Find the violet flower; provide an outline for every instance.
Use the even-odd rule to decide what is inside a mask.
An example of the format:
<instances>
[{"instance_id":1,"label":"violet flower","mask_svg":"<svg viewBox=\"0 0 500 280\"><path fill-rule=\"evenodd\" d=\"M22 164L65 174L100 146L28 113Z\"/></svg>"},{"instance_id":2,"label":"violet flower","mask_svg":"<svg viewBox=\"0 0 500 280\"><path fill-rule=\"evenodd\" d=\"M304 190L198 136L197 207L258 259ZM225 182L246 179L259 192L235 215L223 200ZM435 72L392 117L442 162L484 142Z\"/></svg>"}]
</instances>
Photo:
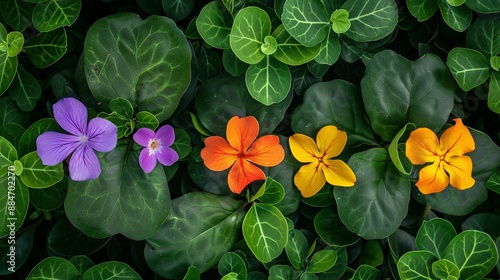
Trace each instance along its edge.
<instances>
[{"instance_id":1,"label":"violet flower","mask_svg":"<svg viewBox=\"0 0 500 280\"><path fill-rule=\"evenodd\" d=\"M149 173L155 168L157 159L162 165L170 166L179 159L177 152L170 147L173 143L175 139L174 129L169 125L164 125L158 129L156 133L152 130L148 128L141 128L133 135L133 139L141 146L146 147L140 152L139 159L139 163L144 172Z\"/></svg>"},{"instance_id":2,"label":"violet flower","mask_svg":"<svg viewBox=\"0 0 500 280\"><path fill-rule=\"evenodd\" d=\"M45 132L38 136L36 142L37 152L43 164L52 166L64 161L67 157L71 155L69 162L69 170L70 178L75 181L80 181L94 179L100 175L101 169L99 161L94 151L104 152L108 152L115 148L117 141L117 129L115 125L109 121L99 117L93 118L87 125L87 109L81 102L74 98L63 98L53 105L53 112L56 122L70 134L65 134L51 131Z\"/></svg>"}]
</instances>

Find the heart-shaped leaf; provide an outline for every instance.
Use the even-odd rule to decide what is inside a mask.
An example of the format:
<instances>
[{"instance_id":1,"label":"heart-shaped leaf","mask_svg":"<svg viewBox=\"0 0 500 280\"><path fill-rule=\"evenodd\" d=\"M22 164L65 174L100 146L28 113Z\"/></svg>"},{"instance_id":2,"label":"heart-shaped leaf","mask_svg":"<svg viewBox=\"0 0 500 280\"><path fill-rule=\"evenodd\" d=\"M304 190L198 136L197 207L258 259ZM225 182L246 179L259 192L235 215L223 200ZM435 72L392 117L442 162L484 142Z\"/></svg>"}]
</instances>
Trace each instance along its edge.
<instances>
[{"instance_id":1,"label":"heart-shaped leaf","mask_svg":"<svg viewBox=\"0 0 500 280\"><path fill-rule=\"evenodd\" d=\"M245 77L246 85L250 94L254 99L267 106L281 102L289 95L292 79L289 67L271 56L267 56L258 63L250 65L246 72Z\"/></svg>"},{"instance_id":2,"label":"heart-shaped leaf","mask_svg":"<svg viewBox=\"0 0 500 280\"><path fill-rule=\"evenodd\" d=\"M470 8L464 5L457 7L451 5L445 0L438 0L438 6L442 16L447 25L456 31L461 32L465 31L469 26L472 20L473 14Z\"/></svg>"},{"instance_id":3,"label":"heart-shaped leaf","mask_svg":"<svg viewBox=\"0 0 500 280\"><path fill-rule=\"evenodd\" d=\"M351 24L349 18L349 13L347 10L343 9L339 9L337 10L336 10L331 14L330 19L332 23L332 28L334 32L338 34L345 33L351 26Z\"/></svg>"},{"instance_id":4,"label":"heart-shaped leaf","mask_svg":"<svg viewBox=\"0 0 500 280\"><path fill-rule=\"evenodd\" d=\"M452 239L457 235L456 231L451 223L447 220L438 218L435 218L429 221L424 221L417 233L415 242L419 250L426 250L435 255L438 259L442 258L445 249Z\"/></svg>"},{"instance_id":5,"label":"heart-shaped leaf","mask_svg":"<svg viewBox=\"0 0 500 280\"><path fill-rule=\"evenodd\" d=\"M281 17L283 24L287 30L298 42L307 47L312 47L322 42L326 37L329 32L330 26L330 21L325 6L321 0L312 0L308 1L296 0L286 0Z\"/></svg>"},{"instance_id":6,"label":"heart-shaped leaf","mask_svg":"<svg viewBox=\"0 0 500 280\"><path fill-rule=\"evenodd\" d=\"M185 36L176 26L175 22L165 17L155 16L142 20L136 15L131 13L121 13L99 19L92 25L86 36L84 52L85 66L89 87L96 101L103 102L104 108L108 107L108 103L113 99L119 97L126 99L132 104L136 111L148 111L155 115L160 122L171 116L188 86L191 78L191 51ZM125 66L130 71L123 71Z\"/></svg>"},{"instance_id":7,"label":"heart-shaped leaf","mask_svg":"<svg viewBox=\"0 0 500 280\"><path fill-rule=\"evenodd\" d=\"M416 17L419 22L422 22L427 20L431 18L438 9L438 5L436 0L406 0L407 7L412 16Z\"/></svg>"},{"instance_id":8,"label":"heart-shaped leaf","mask_svg":"<svg viewBox=\"0 0 500 280\"><path fill-rule=\"evenodd\" d=\"M220 1L212 1L203 7L196 19L196 27L203 40L209 45L221 49L230 49L230 38L231 28L233 24L233 19L232 15L223 5Z\"/></svg>"},{"instance_id":9,"label":"heart-shaped leaf","mask_svg":"<svg viewBox=\"0 0 500 280\"><path fill-rule=\"evenodd\" d=\"M120 118L127 119L131 119L133 116L134 110L132 105L128 100L121 98L116 98L112 100L111 100L109 104L109 107L110 111L116 113Z\"/></svg>"},{"instance_id":10,"label":"heart-shaped leaf","mask_svg":"<svg viewBox=\"0 0 500 280\"><path fill-rule=\"evenodd\" d=\"M8 45L7 53L9 57L14 57L18 55L21 51L24 43L24 37L22 33L17 31L14 31L7 34L6 41Z\"/></svg>"},{"instance_id":11,"label":"heart-shaped leaf","mask_svg":"<svg viewBox=\"0 0 500 280\"><path fill-rule=\"evenodd\" d=\"M467 91L480 85L486 81L489 75L489 63L485 56L480 52L476 50L465 48L454 48L448 53L447 64L460 87L465 91Z\"/></svg>"},{"instance_id":12,"label":"heart-shaped leaf","mask_svg":"<svg viewBox=\"0 0 500 280\"><path fill-rule=\"evenodd\" d=\"M37 79L24 69L23 67L19 66L13 82L10 86L8 90L10 97L15 100L20 109L24 111L30 111L34 109L38 100L40 99L42 91L41 87Z\"/></svg>"},{"instance_id":13,"label":"heart-shaped leaf","mask_svg":"<svg viewBox=\"0 0 500 280\"><path fill-rule=\"evenodd\" d=\"M41 32L48 32L64 26L71 26L75 22L78 17L82 5L81 0L49 0L38 3L33 10L33 26Z\"/></svg>"},{"instance_id":14,"label":"heart-shaped leaf","mask_svg":"<svg viewBox=\"0 0 500 280\"><path fill-rule=\"evenodd\" d=\"M20 177L24 184L31 188L44 188L49 187L62 180L64 173L62 163L52 166L44 165L41 160L36 151L27 154L23 156L20 160L23 166L23 171Z\"/></svg>"},{"instance_id":15,"label":"heart-shaped leaf","mask_svg":"<svg viewBox=\"0 0 500 280\"><path fill-rule=\"evenodd\" d=\"M24 48L28 55L31 61L36 67L41 68L45 68L51 65L57 61L66 53L67 49L67 37L66 32L64 28L59 28L50 32L46 32L38 34L37 36L33 37L26 41Z\"/></svg>"},{"instance_id":16,"label":"heart-shaped leaf","mask_svg":"<svg viewBox=\"0 0 500 280\"><path fill-rule=\"evenodd\" d=\"M33 268L29 274L26 279L32 280L39 279L61 279L74 280L81 279L80 273L74 265L67 260L60 257L49 257L44 259L40 262Z\"/></svg>"},{"instance_id":17,"label":"heart-shaped leaf","mask_svg":"<svg viewBox=\"0 0 500 280\"><path fill-rule=\"evenodd\" d=\"M101 278L105 275L111 279L123 280L130 279L142 279L140 275L131 268L128 264L120 262L114 261L110 261L101 263L90 268L86 270L83 275L82 280L91 280Z\"/></svg>"}]
</instances>

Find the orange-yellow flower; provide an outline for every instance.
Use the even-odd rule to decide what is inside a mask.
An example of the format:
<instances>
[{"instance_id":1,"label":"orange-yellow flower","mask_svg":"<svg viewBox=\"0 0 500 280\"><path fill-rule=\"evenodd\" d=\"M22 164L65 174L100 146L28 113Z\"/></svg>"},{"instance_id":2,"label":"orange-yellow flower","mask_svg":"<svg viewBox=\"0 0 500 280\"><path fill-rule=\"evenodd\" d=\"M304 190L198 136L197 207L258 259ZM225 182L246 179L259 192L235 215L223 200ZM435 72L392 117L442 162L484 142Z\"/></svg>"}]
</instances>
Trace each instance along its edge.
<instances>
[{"instance_id":1,"label":"orange-yellow flower","mask_svg":"<svg viewBox=\"0 0 500 280\"><path fill-rule=\"evenodd\" d=\"M279 136L271 135L266 135L257 139L259 128L258 121L252 116L240 118L236 116L230 119L227 125L226 132L226 136L227 140L219 136L211 136L205 139L205 146L201 151L201 156L206 166L213 171L222 171L231 167L228 177L228 185L232 192L240 194L247 185L254 181L266 179L263 171L253 164L267 167L271 167L280 163L284 158L284 149L279 143Z\"/></svg>"},{"instance_id":2,"label":"orange-yellow flower","mask_svg":"<svg viewBox=\"0 0 500 280\"><path fill-rule=\"evenodd\" d=\"M299 161L307 164L301 167L294 177L294 183L301 192L303 197L310 197L316 194L324 185L327 182L332 185L347 187L353 186L356 180L355 174L347 164L340 160L331 158L337 157L343 150L347 141L347 134L343 131L338 130L335 126L331 125L321 128L316 137L316 142L308 136L301 134L294 134L289 139L289 143L291 151L295 158Z\"/></svg>"},{"instance_id":3,"label":"orange-yellow flower","mask_svg":"<svg viewBox=\"0 0 500 280\"><path fill-rule=\"evenodd\" d=\"M421 169L419 173L419 179L416 185L423 194L428 194L440 192L450 185L460 190L468 189L474 185L475 181L472 177L472 159L468 156L464 156L465 153L469 153L475 149L475 143L471 134L460 118L455 118L455 125L447 129L441 136L439 140L434 132L427 128L420 128L412 132L406 143L406 155L413 164L420 165L432 162L432 164Z\"/></svg>"}]
</instances>

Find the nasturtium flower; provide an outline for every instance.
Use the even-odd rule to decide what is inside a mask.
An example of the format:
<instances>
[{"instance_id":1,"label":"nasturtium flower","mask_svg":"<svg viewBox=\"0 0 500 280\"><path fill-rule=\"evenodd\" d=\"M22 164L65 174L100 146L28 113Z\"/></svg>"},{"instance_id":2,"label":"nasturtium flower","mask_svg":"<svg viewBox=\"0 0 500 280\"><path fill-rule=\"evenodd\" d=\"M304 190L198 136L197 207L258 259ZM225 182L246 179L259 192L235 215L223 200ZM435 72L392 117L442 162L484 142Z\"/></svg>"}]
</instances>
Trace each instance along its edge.
<instances>
[{"instance_id":1,"label":"nasturtium flower","mask_svg":"<svg viewBox=\"0 0 500 280\"><path fill-rule=\"evenodd\" d=\"M69 174L71 179L75 181L80 181L94 179L100 175L101 171L100 163L94 150L101 152L109 152L115 148L117 141L117 127L109 121L99 117L93 118L87 125L87 109L81 102L74 98L63 98L53 105L53 114L56 121L68 134L61 133L50 131L45 132L38 136L36 142L37 152L44 165L52 166L58 164L71 155L69 162Z\"/></svg>"},{"instance_id":2,"label":"nasturtium flower","mask_svg":"<svg viewBox=\"0 0 500 280\"><path fill-rule=\"evenodd\" d=\"M411 162L416 165L422 165L428 163L433 163L422 168L419 173L419 179L416 185L422 194L428 194L440 192L450 185L460 190L464 190L473 186L475 181L472 177L472 161L470 157L463 155L475 150L475 142L470 132L460 118L455 118L455 125L447 129L441 136L439 140L434 132L427 128L420 128L413 131L410 135L406 143L406 155Z\"/></svg>"},{"instance_id":3,"label":"nasturtium flower","mask_svg":"<svg viewBox=\"0 0 500 280\"><path fill-rule=\"evenodd\" d=\"M347 164L341 160L332 158L336 157L341 153L345 146L347 141L347 135L344 131L340 131L334 125L329 125L320 129L316 136L316 142L308 136L303 134L295 134L289 137L289 146L294 157L300 162L308 164L302 166L294 177L294 183L301 192L302 196L307 198L316 194L327 182L332 185L346 187L352 187L356 181L355 174Z\"/></svg>"},{"instance_id":4,"label":"nasturtium flower","mask_svg":"<svg viewBox=\"0 0 500 280\"><path fill-rule=\"evenodd\" d=\"M169 125L164 125L158 129L156 133L152 130L148 128L141 128L133 135L133 139L140 145L144 147L139 155L139 165L146 173L150 173L155 168L157 160L163 165L169 166L176 162L179 158L177 152L170 147L174 142L175 138L175 135L173 127Z\"/></svg>"},{"instance_id":5,"label":"nasturtium flower","mask_svg":"<svg viewBox=\"0 0 500 280\"><path fill-rule=\"evenodd\" d=\"M253 164L267 167L271 167L279 164L284 158L284 149L279 143L279 137L274 135L266 135L257 139L259 128L258 121L252 116L240 118L236 116L230 119L226 128L226 136L227 140L220 136L211 136L206 138L204 142L205 146L201 151L201 156L207 168L213 171L222 171L231 168L228 177L228 184L231 191L235 193L240 194L247 185L254 181L266 179L263 171Z\"/></svg>"}]
</instances>

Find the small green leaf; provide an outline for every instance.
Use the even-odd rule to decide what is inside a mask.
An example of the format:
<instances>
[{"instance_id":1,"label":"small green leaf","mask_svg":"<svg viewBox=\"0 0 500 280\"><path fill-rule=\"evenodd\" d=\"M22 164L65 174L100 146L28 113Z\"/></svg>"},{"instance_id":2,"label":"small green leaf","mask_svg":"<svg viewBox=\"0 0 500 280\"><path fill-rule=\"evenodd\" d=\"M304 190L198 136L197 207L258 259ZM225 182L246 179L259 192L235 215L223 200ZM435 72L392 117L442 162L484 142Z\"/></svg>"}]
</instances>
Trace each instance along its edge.
<instances>
[{"instance_id":1,"label":"small green leaf","mask_svg":"<svg viewBox=\"0 0 500 280\"><path fill-rule=\"evenodd\" d=\"M199 118L198 115L194 114L195 113L188 112L191 118L193 125L198 132L204 136L209 136L213 135L208 129L204 127Z\"/></svg>"},{"instance_id":2,"label":"small green leaf","mask_svg":"<svg viewBox=\"0 0 500 280\"><path fill-rule=\"evenodd\" d=\"M381 274L379 270L371 266L367 265L360 265L356 270L350 280L376 280L380 279Z\"/></svg>"},{"instance_id":3,"label":"small green leaf","mask_svg":"<svg viewBox=\"0 0 500 280\"><path fill-rule=\"evenodd\" d=\"M128 264L120 262L114 261L107 261L109 262L104 262L87 269L83 275L82 280L90 280L102 278L107 277L108 279L125 280L130 280L128 279L137 280L142 280L141 276L131 268Z\"/></svg>"},{"instance_id":4,"label":"small green leaf","mask_svg":"<svg viewBox=\"0 0 500 280\"><path fill-rule=\"evenodd\" d=\"M59 257L48 257L44 259L33 268L29 274L26 279L28 280L43 279L59 279L74 280L81 279L80 273L74 265L67 260Z\"/></svg>"},{"instance_id":5,"label":"small green leaf","mask_svg":"<svg viewBox=\"0 0 500 280\"><path fill-rule=\"evenodd\" d=\"M273 265L269 270L269 278L267 279L284 280L295 279L299 279L300 276L302 272L294 270L293 268L287 265Z\"/></svg>"},{"instance_id":6,"label":"small green leaf","mask_svg":"<svg viewBox=\"0 0 500 280\"><path fill-rule=\"evenodd\" d=\"M417 128L413 123L408 123L398 132L392 141L388 149L390 157L392 161L398 170L405 175L409 175L413 167L411 163L405 155L404 152L399 149L399 142L401 139L406 140L411 132Z\"/></svg>"},{"instance_id":7,"label":"small green leaf","mask_svg":"<svg viewBox=\"0 0 500 280\"><path fill-rule=\"evenodd\" d=\"M332 23L332 28L335 33L340 34L345 33L351 26L351 24L349 18L349 13L347 10L343 9L338 9L331 14L330 19Z\"/></svg>"},{"instance_id":8,"label":"small green leaf","mask_svg":"<svg viewBox=\"0 0 500 280\"><path fill-rule=\"evenodd\" d=\"M402 279L434 279L431 269L433 263L438 260L433 254L427 251L411 251L406 253L398 260L397 264L397 268L399 275Z\"/></svg>"},{"instance_id":9,"label":"small green leaf","mask_svg":"<svg viewBox=\"0 0 500 280\"><path fill-rule=\"evenodd\" d=\"M490 64L491 68L495 70L496 71L500 71L500 56L492 56L490 59Z\"/></svg>"},{"instance_id":10,"label":"small green leaf","mask_svg":"<svg viewBox=\"0 0 500 280\"><path fill-rule=\"evenodd\" d=\"M491 77L489 85L488 98L487 103L489 108L493 111L499 114L500 114L500 72L491 71L490 76Z\"/></svg>"},{"instance_id":11,"label":"small green leaf","mask_svg":"<svg viewBox=\"0 0 500 280\"><path fill-rule=\"evenodd\" d=\"M498 194L500 194L500 166L498 167L497 167L495 171L489 178L486 183L486 187L490 190L491 190L497 193Z\"/></svg>"},{"instance_id":12,"label":"small green leaf","mask_svg":"<svg viewBox=\"0 0 500 280\"><path fill-rule=\"evenodd\" d=\"M230 49L230 35L233 23L233 19L232 15L223 5L220 1L212 1L203 7L196 19L196 25L198 32L207 44L216 48L223 49Z\"/></svg>"},{"instance_id":13,"label":"small green leaf","mask_svg":"<svg viewBox=\"0 0 500 280\"><path fill-rule=\"evenodd\" d=\"M64 177L64 173L62 163L52 166L48 166L43 164L40 158L36 152L32 152L23 156L20 160L23 166L24 166L24 170L19 178L29 187L34 188L44 188L49 187L60 181Z\"/></svg>"},{"instance_id":14,"label":"small green leaf","mask_svg":"<svg viewBox=\"0 0 500 280\"><path fill-rule=\"evenodd\" d=\"M115 113L121 118L125 119L129 119L133 117L134 110L132 104L127 100L123 98L118 97L110 101L109 106L110 111Z\"/></svg>"},{"instance_id":15,"label":"small green leaf","mask_svg":"<svg viewBox=\"0 0 500 280\"><path fill-rule=\"evenodd\" d=\"M321 273L326 271L335 265L337 258L337 254L335 250L332 250L327 249L316 252L311 259L308 263L306 270L306 272L315 273Z\"/></svg>"},{"instance_id":16,"label":"small green leaf","mask_svg":"<svg viewBox=\"0 0 500 280\"><path fill-rule=\"evenodd\" d=\"M0 69L4 70L0 73L0 95L1 95L7 90L14 79L17 69L18 65L18 61L17 57L9 57L6 51L0 51ZM6 49L7 51L7 46Z\"/></svg>"},{"instance_id":17,"label":"small green leaf","mask_svg":"<svg viewBox=\"0 0 500 280\"><path fill-rule=\"evenodd\" d=\"M239 275L238 274L234 272L231 272L227 274L222 277L221 280L237 280L239 279Z\"/></svg>"},{"instance_id":18,"label":"small green leaf","mask_svg":"<svg viewBox=\"0 0 500 280\"><path fill-rule=\"evenodd\" d=\"M20 176L23 172L23 165L21 161L17 160L16 159L13 163L14 167L14 172L16 176Z\"/></svg>"},{"instance_id":19,"label":"small green leaf","mask_svg":"<svg viewBox=\"0 0 500 280\"><path fill-rule=\"evenodd\" d=\"M384 253L378 241L376 240L367 240L363 245L362 251L359 260L358 264L365 264L373 267L377 267L383 263L384 259Z\"/></svg>"},{"instance_id":20,"label":"small green leaf","mask_svg":"<svg viewBox=\"0 0 500 280\"><path fill-rule=\"evenodd\" d=\"M451 28L456 31L461 32L465 31L469 26L472 21L473 14L470 8L465 5L460 5L462 6L456 7L451 5L445 0L438 0L438 4L442 17L446 23Z\"/></svg>"},{"instance_id":21,"label":"small green leaf","mask_svg":"<svg viewBox=\"0 0 500 280\"><path fill-rule=\"evenodd\" d=\"M330 22L325 6L321 0L311 0L307 1L299 0L287 0L284 5L281 17L283 24L289 33L300 43L307 47L312 47L322 42L326 37L330 28L329 26Z\"/></svg>"},{"instance_id":22,"label":"small green leaf","mask_svg":"<svg viewBox=\"0 0 500 280\"><path fill-rule=\"evenodd\" d=\"M247 280L247 270L246 265L243 259L236 253L232 252L228 252L220 259L218 265L218 269L219 275L223 276L232 273L236 274L237 277L234 279L243 280Z\"/></svg>"},{"instance_id":23,"label":"small green leaf","mask_svg":"<svg viewBox=\"0 0 500 280\"><path fill-rule=\"evenodd\" d=\"M312 60L317 56L321 49L321 44L311 47L307 47L301 44L289 34L282 24L275 29L272 35L276 39L277 45L277 49L275 53L274 52L274 57L280 61L288 65L295 66L301 65L306 63Z\"/></svg>"},{"instance_id":24,"label":"small green leaf","mask_svg":"<svg viewBox=\"0 0 500 280\"><path fill-rule=\"evenodd\" d=\"M24 43L24 37L22 33L17 31L13 31L8 34L6 40L8 47L7 53L9 57L16 57L21 51L23 47Z\"/></svg>"},{"instance_id":25,"label":"small green leaf","mask_svg":"<svg viewBox=\"0 0 500 280\"><path fill-rule=\"evenodd\" d=\"M278 47L277 48L277 43L275 38L273 36L269 35L268 34L265 38L264 36L264 41L262 45L261 46L261 51L266 55L271 55L275 53Z\"/></svg>"},{"instance_id":26,"label":"small green leaf","mask_svg":"<svg viewBox=\"0 0 500 280\"><path fill-rule=\"evenodd\" d=\"M66 32L64 28L59 28L53 31L39 34L27 40L24 46L24 48L29 57L31 61L36 67L41 68L45 68L51 65L57 61L66 53L67 49L67 37Z\"/></svg>"},{"instance_id":27,"label":"small green leaf","mask_svg":"<svg viewBox=\"0 0 500 280\"><path fill-rule=\"evenodd\" d=\"M422 22L427 20L433 16L438 9L438 5L436 0L406 0L406 2L408 9L412 16L416 17L419 22Z\"/></svg>"},{"instance_id":28,"label":"small green leaf","mask_svg":"<svg viewBox=\"0 0 500 280\"><path fill-rule=\"evenodd\" d=\"M447 280L459 279L460 275L460 272L457 266L452 262L448 260L444 259L440 260L438 260L433 263L432 264L432 272L434 276L440 279L449 279Z\"/></svg>"},{"instance_id":29,"label":"small green leaf","mask_svg":"<svg viewBox=\"0 0 500 280\"><path fill-rule=\"evenodd\" d=\"M480 52L474 49L462 48L453 48L448 54L447 61L446 62L452 74L462 90L467 91L480 85L486 81L489 75L489 63L485 56Z\"/></svg>"},{"instance_id":30,"label":"small green leaf","mask_svg":"<svg viewBox=\"0 0 500 280\"><path fill-rule=\"evenodd\" d=\"M269 204L276 204L280 202L284 198L285 194L285 190L281 184L270 177L266 177L266 180L262 186L258 191L252 198L251 201L259 200L261 202Z\"/></svg>"},{"instance_id":31,"label":"small green leaf","mask_svg":"<svg viewBox=\"0 0 500 280\"><path fill-rule=\"evenodd\" d=\"M41 96L42 90L40 85L36 78L34 77L22 67L19 66L16 73L14 80L8 90L10 97L15 100L20 109L24 111L30 111L34 109L37 103Z\"/></svg>"},{"instance_id":32,"label":"small green leaf","mask_svg":"<svg viewBox=\"0 0 500 280\"><path fill-rule=\"evenodd\" d=\"M289 261L295 269L299 270L303 268L304 262L307 256L308 250L308 243L306 238L303 232L294 228L289 234L288 241L285 247L285 251Z\"/></svg>"},{"instance_id":33,"label":"small green leaf","mask_svg":"<svg viewBox=\"0 0 500 280\"><path fill-rule=\"evenodd\" d=\"M175 138L175 140L171 147L173 149L176 151L179 157L179 160L185 159L190 153L191 151L191 140L189 135L186 131L182 129L174 128Z\"/></svg>"},{"instance_id":34,"label":"small green leaf","mask_svg":"<svg viewBox=\"0 0 500 280\"><path fill-rule=\"evenodd\" d=\"M16 149L8 140L1 136L0 137L0 178L4 176L9 171L15 171L9 169L10 165L11 167L14 162L14 161L18 159L18 154Z\"/></svg>"},{"instance_id":35,"label":"small green leaf","mask_svg":"<svg viewBox=\"0 0 500 280\"><path fill-rule=\"evenodd\" d=\"M190 266L188 269L188 270L183 278L183 280L200 280L200 271L194 266Z\"/></svg>"},{"instance_id":36,"label":"small green leaf","mask_svg":"<svg viewBox=\"0 0 500 280\"><path fill-rule=\"evenodd\" d=\"M452 224L448 221L444 219L439 218L435 218L429 221L424 221L417 233L415 241L417 247L421 250L426 250L436 256L436 258L442 258L445 249L451 241L457 234Z\"/></svg>"},{"instance_id":37,"label":"small green leaf","mask_svg":"<svg viewBox=\"0 0 500 280\"><path fill-rule=\"evenodd\" d=\"M245 76L245 80L249 93L254 99L267 106L283 101L287 96L290 91L292 79L289 67L271 56L267 56L256 64L252 64L247 70Z\"/></svg>"},{"instance_id":38,"label":"small green leaf","mask_svg":"<svg viewBox=\"0 0 500 280\"><path fill-rule=\"evenodd\" d=\"M49 0L38 3L33 10L33 26L41 32L48 32L63 26L71 26L75 22L78 17L82 5L81 0Z\"/></svg>"},{"instance_id":39,"label":"small green leaf","mask_svg":"<svg viewBox=\"0 0 500 280\"><path fill-rule=\"evenodd\" d=\"M136 114L137 125L137 129L142 128L148 128L154 130L158 129L159 123L159 122L155 115L147 111L141 111Z\"/></svg>"},{"instance_id":40,"label":"small green leaf","mask_svg":"<svg viewBox=\"0 0 500 280\"><path fill-rule=\"evenodd\" d=\"M449 5L457 7L462 5L462 4L466 2L466 0L446 0Z\"/></svg>"}]
</instances>

